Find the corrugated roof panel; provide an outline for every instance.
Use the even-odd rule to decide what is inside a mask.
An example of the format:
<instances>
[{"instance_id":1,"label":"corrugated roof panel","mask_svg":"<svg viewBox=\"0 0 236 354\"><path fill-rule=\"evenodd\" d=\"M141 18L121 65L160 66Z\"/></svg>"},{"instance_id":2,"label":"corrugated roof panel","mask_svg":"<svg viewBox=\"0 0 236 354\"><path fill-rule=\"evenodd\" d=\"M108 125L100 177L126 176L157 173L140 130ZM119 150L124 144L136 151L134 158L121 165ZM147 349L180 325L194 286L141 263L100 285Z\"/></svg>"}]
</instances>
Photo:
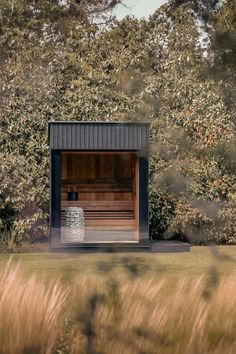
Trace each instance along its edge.
<instances>
[{"instance_id":1,"label":"corrugated roof panel","mask_svg":"<svg viewBox=\"0 0 236 354\"><path fill-rule=\"evenodd\" d=\"M51 149L70 150L141 150L148 141L149 131L149 124L145 123L127 123L105 122L50 122L49 136L50 147Z\"/></svg>"}]
</instances>

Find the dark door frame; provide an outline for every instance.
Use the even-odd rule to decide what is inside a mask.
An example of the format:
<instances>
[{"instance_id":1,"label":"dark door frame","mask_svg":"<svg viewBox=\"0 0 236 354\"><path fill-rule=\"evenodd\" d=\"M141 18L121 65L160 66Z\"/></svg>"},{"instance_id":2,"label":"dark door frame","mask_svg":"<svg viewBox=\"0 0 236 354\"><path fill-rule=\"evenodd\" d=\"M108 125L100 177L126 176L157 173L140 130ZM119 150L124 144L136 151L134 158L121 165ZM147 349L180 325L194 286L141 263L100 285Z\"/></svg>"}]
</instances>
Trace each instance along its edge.
<instances>
[{"instance_id":1,"label":"dark door frame","mask_svg":"<svg viewBox=\"0 0 236 354\"><path fill-rule=\"evenodd\" d=\"M108 248L119 247L150 247L149 238L149 211L148 188L149 169L148 162L148 157L137 155L139 161L138 165L139 183L139 243L122 243L116 242L108 244L106 243L100 243L62 244L60 243L61 237L61 152L86 152L85 150L58 150L50 149L50 212L49 210L50 217L50 232L51 248L85 248L104 247ZM121 151L115 150L110 152L114 153L133 152L138 153L138 151L130 150ZM108 151L100 151L98 152L104 153ZM91 149L87 152L93 152Z\"/></svg>"}]
</instances>

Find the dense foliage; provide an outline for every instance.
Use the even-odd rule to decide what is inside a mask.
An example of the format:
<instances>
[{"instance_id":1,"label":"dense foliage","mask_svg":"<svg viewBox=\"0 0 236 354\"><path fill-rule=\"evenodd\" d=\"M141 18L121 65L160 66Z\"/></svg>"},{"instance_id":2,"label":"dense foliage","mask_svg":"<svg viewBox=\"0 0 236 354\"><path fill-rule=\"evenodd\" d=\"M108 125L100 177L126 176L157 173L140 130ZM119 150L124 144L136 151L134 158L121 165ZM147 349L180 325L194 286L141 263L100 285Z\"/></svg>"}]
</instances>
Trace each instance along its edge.
<instances>
[{"instance_id":1,"label":"dense foliage","mask_svg":"<svg viewBox=\"0 0 236 354\"><path fill-rule=\"evenodd\" d=\"M47 135L47 120L125 120L146 121L151 122L151 138L146 153L150 155L151 238L176 236L196 241L214 240L225 243L236 243L235 134L235 86L236 10L234 1L171 1L162 7L147 21L127 18L120 22L110 18L108 26L102 27L91 21L91 14L112 7L112 1L93 1L93 9L84 2L70 2L74 6L58 1L23 1L19 4L9 0L0 0L1 13L0 22L0 60L1 64L0 81L2 92L0 100L1 123L0 138L0 216L3 228L15 228L18 242L34 239L38 234L47 233L49 169Z\"/></svg>"}]
</instances>

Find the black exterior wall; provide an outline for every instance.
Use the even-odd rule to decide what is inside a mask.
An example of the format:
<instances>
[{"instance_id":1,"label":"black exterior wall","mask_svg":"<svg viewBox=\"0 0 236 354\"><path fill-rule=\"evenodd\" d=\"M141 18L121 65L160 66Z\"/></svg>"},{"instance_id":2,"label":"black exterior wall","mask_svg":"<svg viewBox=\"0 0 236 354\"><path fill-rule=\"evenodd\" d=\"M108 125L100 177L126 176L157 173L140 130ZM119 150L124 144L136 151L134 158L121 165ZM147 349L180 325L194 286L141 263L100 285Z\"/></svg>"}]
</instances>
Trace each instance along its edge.
<instances>
[{"instance_id":1,"label":"black exterior wall","mask_svg":"<svg viewBox=\"0 0 236 354\"><path fill-rule=\"evenodd\" d=\"M52 150L50 154L51 158L50 173L51 186L50 187L50 226L51 240L51 244L59 244L61 237L60 227L61 228L61 151Z\"/></svg>"},{"instance_id":2,"label":"black exterior wall","mask_svg":"<svg viewBox=\"0 0 236 354\"><path fill-rule=\"evenodd\" d=\"M149 244L149 193L148 189L149 179L149 172L148 159L146 156L142 156L140 157L139 158L139 235L140 241L143 245L148 244Z\"/></svg>"}]
</instances>

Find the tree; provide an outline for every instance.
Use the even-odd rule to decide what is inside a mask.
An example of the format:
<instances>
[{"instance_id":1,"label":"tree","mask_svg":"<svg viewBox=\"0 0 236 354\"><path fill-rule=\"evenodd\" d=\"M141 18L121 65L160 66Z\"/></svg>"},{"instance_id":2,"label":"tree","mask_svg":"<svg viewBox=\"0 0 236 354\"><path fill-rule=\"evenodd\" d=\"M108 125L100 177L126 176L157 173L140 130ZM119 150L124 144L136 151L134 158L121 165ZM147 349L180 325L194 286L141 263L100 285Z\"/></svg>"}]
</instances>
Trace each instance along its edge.
<instances>
[{"instance_id":1,"label":"tree","mask_svg":"<svg viewBox=\"0 0 236 354\"><path fill-rule=\"evenodd\" d=\"M71 82L73 63L73 54L75 50L84 51L90 40L99 30L98 26L93 24L92 16L104 14L108 16L109 12L119 1L102 0L86 1L66 1L50 0L28 1L0 0L1 15L0 20L0 56L1 68L0 79L2 91L0 101L1 120L0 139L1 143L0 170L0 192L2 223L3 228L15 227L19 241L24 238L32 239L38 234L37 225L44 226L47 220L48 200L48 176L49 168L48 163L47 122L51 119L64 119L65 109L69 105L66 97L66 93Z\"/></svg>"},{"instance_id":2,"label":"tree","mask_svg":"<svg viewBox=\"0 0 236 354\"><path fill-rule=\"evenodd\" d=\"M162 7L147 21L139 21L129 17L119 22L115 20L111 21L108 28L100 28L89 20L89 15L80 17L65 15L65 23L61 12L56 20L46 13L37 23L35 31L31 32L32 24L30 20L24 24L12 17L11 23L18 25L7 32L5 19L0 46L6 48L3 69L0 75L0 81L3 92L0 103L2 126L0 137L2 154L0 184L3 207L14 211L14 224L17 230L18 239L28 236L47 219L48 187L48 161L47 120L122 120L149 121L151 125L151 141L147 152L151 158L150 184L151 198L151 237L170 237L175 235L192 239L196 235L198 240L215 239L219 242L235 242L235 166L232 160L235 147L234 106L227 101L226 88L235 85L231 79L236 72L232 65L218 64L218 48L215 44L217 29L228 3L221 8L209 1L208 8L197 6L197 2L184 1L179 4L172 1ZM211 76L211 69L219 67L223 65L226 71L230 68L230 74L224 81ZM67 14L68 6L55 2L49 2ZM42 0L37 6L46 6ZM207 42L202 41L203 35Z\"/></svg>"}]
</instances>

